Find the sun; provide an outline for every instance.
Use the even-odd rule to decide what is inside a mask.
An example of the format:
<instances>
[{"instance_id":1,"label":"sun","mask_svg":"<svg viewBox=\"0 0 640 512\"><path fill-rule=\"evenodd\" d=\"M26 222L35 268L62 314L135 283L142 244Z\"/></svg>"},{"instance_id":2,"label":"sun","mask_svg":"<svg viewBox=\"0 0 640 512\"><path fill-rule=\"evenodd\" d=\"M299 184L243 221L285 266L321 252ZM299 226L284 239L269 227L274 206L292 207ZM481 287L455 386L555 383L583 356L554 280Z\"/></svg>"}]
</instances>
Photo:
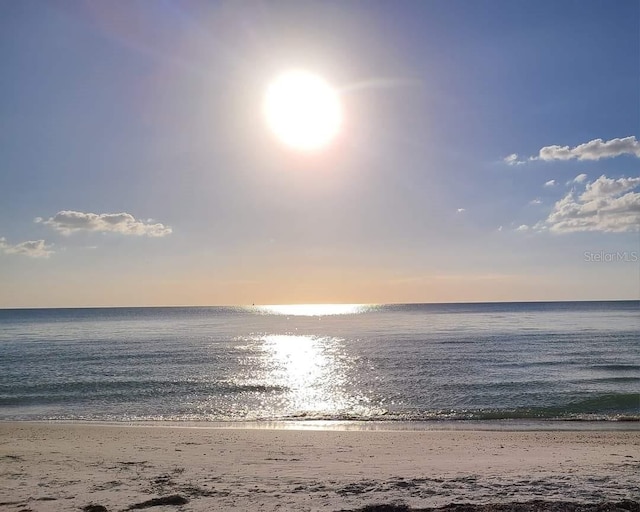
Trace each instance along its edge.
<instances>
[{"instance_id":1,"label":"sun","mask_svg":"<svg viewBox=\"0 0 640 512\"><path fill-rule=\"evenodd\" d=\"M263 110L267 124L272 131L283 143L296 150L311 151L320 149L328 145L339 133L342 125L343 115L339 94L324 78L311 72L297 70L284 73L276 78L267 88L264 100Z\"/></svg>"}]
</instances>

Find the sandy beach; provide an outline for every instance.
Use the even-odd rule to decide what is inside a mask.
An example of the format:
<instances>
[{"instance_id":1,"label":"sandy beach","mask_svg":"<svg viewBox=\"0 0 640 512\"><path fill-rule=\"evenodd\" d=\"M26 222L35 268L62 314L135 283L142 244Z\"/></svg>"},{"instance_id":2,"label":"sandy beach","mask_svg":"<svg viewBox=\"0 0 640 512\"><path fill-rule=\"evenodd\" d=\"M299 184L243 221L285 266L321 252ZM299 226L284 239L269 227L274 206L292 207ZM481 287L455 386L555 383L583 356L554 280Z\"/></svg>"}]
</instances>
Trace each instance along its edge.
<instances>
[{"instance_id":1,"label":"sandy beach","mask_svg":"<svg viewBox=\"0 0 640 512\"><path fill-rule=\"evenodd\" d=\"M369 505L402 504L414 508L438 507L454 503L504 503L537 500L595 503L640 500L640 431L327 431L256 429L233 429L0 422L0 509L10 511L108 510L113 511L138 509L200 511L220 510L307 511L355 510Z\"/></svg>"}]
</instances>

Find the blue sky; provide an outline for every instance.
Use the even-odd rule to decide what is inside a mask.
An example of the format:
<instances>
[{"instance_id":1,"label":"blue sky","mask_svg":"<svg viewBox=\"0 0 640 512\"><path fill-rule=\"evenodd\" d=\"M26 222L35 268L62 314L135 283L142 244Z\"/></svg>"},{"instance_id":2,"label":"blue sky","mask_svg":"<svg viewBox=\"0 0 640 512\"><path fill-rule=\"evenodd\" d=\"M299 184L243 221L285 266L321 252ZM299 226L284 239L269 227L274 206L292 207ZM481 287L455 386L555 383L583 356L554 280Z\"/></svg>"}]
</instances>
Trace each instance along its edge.
<instances>
[{"instance_id":1,"label":"blue sky","mask_svg":"<svg viewBox=\"0 0 640 512\"><path fill-rule=\"evenodd\" d=\"M636 299L640 297L640 133L640 5L637 1L317 2L102 2L0 2L0 285L0 307L351 302ZM306 154L286 147L271 134L262 117L261 103L269 82L288 69L305 69L322 76L338 90L345 114L341 134L324 150Z\"/></svg>"}]
</instances>

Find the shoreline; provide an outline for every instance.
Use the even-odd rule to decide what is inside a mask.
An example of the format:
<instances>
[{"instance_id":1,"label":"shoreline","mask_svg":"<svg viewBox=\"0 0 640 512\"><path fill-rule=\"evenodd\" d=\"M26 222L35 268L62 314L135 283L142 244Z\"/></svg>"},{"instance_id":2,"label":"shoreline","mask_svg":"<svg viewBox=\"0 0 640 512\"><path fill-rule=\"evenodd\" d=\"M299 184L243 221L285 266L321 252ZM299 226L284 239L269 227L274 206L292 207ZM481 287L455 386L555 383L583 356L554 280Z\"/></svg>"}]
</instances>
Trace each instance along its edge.
<instances>
[{"instance_id":1,"label":"shoreline","mask_svg":"<svg viewBox=\"0 0 640 512\"><path fill-rule=\"evenodd\" d=\"M457 432L474 431L489 432L640 432L640 420L541 420L520 419L500 420L444 420L422 421L391 420L387 421L375 420L294 420L204 421L144 420L89 420L67 419L0 419L0 424L75 425L125 427L139 428L143 427L199 429L275 430L332 431L361 431L402 432L446 431Z\"/></svg>"},{"instance_id":2,"label":"shoreline","mask_svg":"<svg viewBox=\"0 0 640 512\"><path fill-rule=\"evenodd\" d=\"M446 506L452 503L509 503L541 500L557 502L596 503L640 500L640 431L610 431L350 430L307 430L252 428L199 428L195 427L110 425L0 421L0 494L1 509L16 512L27 508L34 511L80 510L90 505L100 505L110 512L177 495L187 501L157 509L202 512L210 510L319 511L358 510L365 506L387 503L404 504L415 509Z\"/></svg>"}]
</instances>

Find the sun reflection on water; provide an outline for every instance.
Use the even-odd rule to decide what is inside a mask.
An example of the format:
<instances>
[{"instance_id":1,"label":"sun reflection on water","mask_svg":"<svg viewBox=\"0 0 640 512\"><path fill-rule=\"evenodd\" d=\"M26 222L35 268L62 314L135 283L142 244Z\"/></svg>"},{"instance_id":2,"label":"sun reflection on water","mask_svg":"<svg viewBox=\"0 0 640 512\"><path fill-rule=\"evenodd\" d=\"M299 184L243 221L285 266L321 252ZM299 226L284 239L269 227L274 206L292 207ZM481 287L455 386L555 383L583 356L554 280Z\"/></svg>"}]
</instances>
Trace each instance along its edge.
<instances>
[{"instance_id":1,"label":"sun reflection on water","mask_svg":"<svg viewBox=\"0 0 640 512\"><path fill-rule=\"evenodd\" d=\"M292 316L320 316L341 315L356 314L370 311L375 306L364 304L292 304L290 305L270 305L256 306L257 311L267 314L276 314Z\"/></svg>"},{"instance_id":2,"label":"sun reflection on water","mask_svg":"<svg viewBox=\"0 0 640 512\"><path fill-rule=\"evenodd\" d=\"M346 377L344 355L341 350L341 340L336 338L301 335L274 335L263 336L264 348L269 358L270 380L275 384L285 387L289 390L287 398L290 409L298 413L311 414L334 412L346 409L352 400L345 394L343 387Z\"/></svg>"}]
</instances>

